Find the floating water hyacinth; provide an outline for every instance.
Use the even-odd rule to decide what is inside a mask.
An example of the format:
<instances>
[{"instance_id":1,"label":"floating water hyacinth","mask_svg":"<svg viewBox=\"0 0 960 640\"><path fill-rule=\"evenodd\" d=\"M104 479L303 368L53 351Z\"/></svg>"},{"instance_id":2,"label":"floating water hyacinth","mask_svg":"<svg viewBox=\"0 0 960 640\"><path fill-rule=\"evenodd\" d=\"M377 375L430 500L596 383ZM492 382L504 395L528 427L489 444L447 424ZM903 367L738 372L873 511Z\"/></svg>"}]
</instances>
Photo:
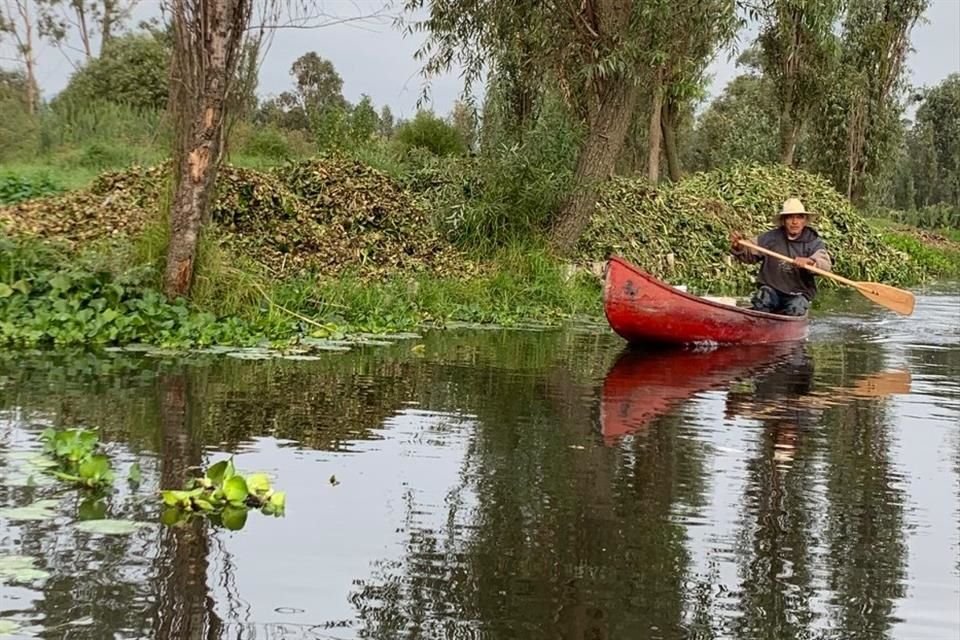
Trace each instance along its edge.
<instances>
[{"instance_id":1,"label":"floating water hyacinth","mask_svg":"<svg viewBox=\"0 0 960 640\"><path fill-rule=\"evenodd\" d=\"M273 490L267 474L257 473L246 476L237 473L232 458L220 461L210 467L202 477L189 479L183 490L162 490L161 495L166 508L162 517L163 524L175 525L196 515L206 515L215 523L231 530L238 530L245 525L248 509L258 509L266 515L283 516L285 509L285 492Z\"/></svg>"}]
</instances>

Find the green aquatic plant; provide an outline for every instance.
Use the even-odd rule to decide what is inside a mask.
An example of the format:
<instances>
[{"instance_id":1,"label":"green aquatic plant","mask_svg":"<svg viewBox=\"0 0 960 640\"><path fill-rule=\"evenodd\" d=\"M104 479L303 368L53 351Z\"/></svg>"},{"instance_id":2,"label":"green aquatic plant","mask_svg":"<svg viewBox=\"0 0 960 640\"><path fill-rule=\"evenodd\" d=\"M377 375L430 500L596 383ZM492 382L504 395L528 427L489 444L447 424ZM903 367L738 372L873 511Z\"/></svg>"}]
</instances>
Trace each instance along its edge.
<instances>
[{"instance_id":1,"label":"green aquatic plant","mask_svg":"<svg viewBox=\"0 0 960 640\"><path fill-rule=\"evenodd\" d=\"M57 466L50 466L48 471L60 479L86 488L99 489L112 485L114 478L114 474L109 458L98 451L99 437L94 431L83 429L72 429L64 430L46 429L41 433L40 438L44 445L44 452L52 457Z\"/></svg>"},{"instance_id":2,"label":"green aquatic plant","mask_svg":"<svg viewBox=\"0 0 960 640\"><path fill-rule=\"evenodd\" d=\"M249 509L257 509L266 515L282 516L285 509L285 492L273 490L267 474L256 473L245 476L237 473L232 458L220 461L209 467L202 476L188 480L183 490L162 490L161 495L166 508L162 519L165 524L176 524L195 515L206 515L215 523L232 530L243 528Z\"/></svg>"}]
</instances>

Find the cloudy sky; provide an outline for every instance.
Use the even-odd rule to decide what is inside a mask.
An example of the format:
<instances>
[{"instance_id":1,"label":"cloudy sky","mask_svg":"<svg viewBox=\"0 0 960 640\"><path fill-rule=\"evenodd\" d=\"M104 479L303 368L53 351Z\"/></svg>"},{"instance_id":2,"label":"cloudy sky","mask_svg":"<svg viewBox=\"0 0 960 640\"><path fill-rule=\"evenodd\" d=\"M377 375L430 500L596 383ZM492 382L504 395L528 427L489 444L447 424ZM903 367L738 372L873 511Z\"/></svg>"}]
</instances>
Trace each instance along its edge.
<instances>
[{"instance_id":1,"label":"cloudy sky","mask_svg":"<svg viewBox=\"0 0 960 640\"><path fill-rule=\"evenodd\" d=\"M422 43L421 35L406 36L387 19L357 23L344 23L317 29L285 29L278 32L264 61L260 79L259 93L264 96L278 93L291 87L290 65L300 55L312 50L331 60L344 80L344 96L353 103L363 94L369 94L377 107L388 103L396 116L408 116L415 111L423 80L419 75L420 63L414 59L414 53ZM952 72L960 72L960 0L932 0L924 21L915 28L912 35L914 51L908 60L911 81L917 85L934 84ZM39 55L39 80L45 96L52 96L64 86L73 68L61 52L46 46ZM440 114L447 114L463 85L455 72L432 80L432 107ZM323 0L319 4L328 15L345 17L373 12L384 4L382 0ZM728 54L722 52L711 66L712 81L711 94L716 95L737 72ZM135 15L139 19L159 14L159 0L141 0ZM747 32L740 35L741 46L747 45L754 34ZM394 0L394 4L402 4L403 0Z\"/></svg>"}]
</instances>

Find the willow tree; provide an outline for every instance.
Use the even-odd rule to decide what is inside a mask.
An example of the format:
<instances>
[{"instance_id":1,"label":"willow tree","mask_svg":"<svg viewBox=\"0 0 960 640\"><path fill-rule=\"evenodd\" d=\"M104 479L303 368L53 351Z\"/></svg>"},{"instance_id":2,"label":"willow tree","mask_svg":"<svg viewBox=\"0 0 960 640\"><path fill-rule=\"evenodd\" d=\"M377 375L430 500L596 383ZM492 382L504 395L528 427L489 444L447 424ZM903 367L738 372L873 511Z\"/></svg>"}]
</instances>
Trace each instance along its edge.
<instances>
[{"instance_id":1,"label":"willow tree","mask_svg":"<svg viewBox=\"0 0 960 640\"><path fill-rule=\"evenodd\" d=\"M571 193L560 208L550 234L551 244L560 251L570 251L587 225L596 203L597 187L612 172L629 127L650 57L644 34L656 23L654 16L658 8L672 4L662 0L654 3L637 0L432 0L427 19L418 26L428 32L427 42L418 55L426 58L425 74L445 72L455 61L464 69L467 89L484 69L499 70L501 61L515 61L520 54L517 48L522 43L522 63L541 83L540 92L547 83L561 93L586 125L586 134L577 158ZM416 12L427 7L427 0L406 0L407 11ZM680 5L692 7L700 5L694 0L681 0Z\"/></svg>"},{"instance_id":2,"label":"willow tree","mask_svg":"<svg viewBox=\"0 0 960 640\"><path fill-rule=\"evenodd\" d=\"M779 103L779 124L780 158L783 165L792 166L800 133L812 110L824 97L839 53L838 42L833 30L840 16L843 0L770 0L757 11L764 24L759 37L761 67L765 75L772 80Z\"/></svg>"},{"instance_id":3,"label":"willow tree","mask_svg":"<svg viewBox=\"0 0 960 640\"><path fill-rule=\"evenodd\" d=\"M885 180L895 161L903 132L901 117L903 110L903 96L906 88L904 63L910 48L910 32L928 6L928 0L848 0L848 9L844 20L841 61L837 71L830 79L830 89L819 110L814 136L817 168L831 177L836 187L856 203L861 204L867 195L868 179L872 178L877 184Z\"/></svg>"},{"instance_id":4,"label":"willow tree","mask_svg":"<svg viewBox=\"0 0 960 640\"><path fill-rule=\"evenodd\" d=\"M648 31L651 37L647 55L651 60L652 78L650 83L652 95L648 135L648 178L654 183L660 178L661 142L671 180L676 181L682 176L676 134L682 114L688 110L693 100L702 94L705 70L716 52L733 38L740 23L736 15L735 0L703 0L699 3L677 2L665 2L647 7L647 19L651 21Z\"/></svg>"}]
</instances>

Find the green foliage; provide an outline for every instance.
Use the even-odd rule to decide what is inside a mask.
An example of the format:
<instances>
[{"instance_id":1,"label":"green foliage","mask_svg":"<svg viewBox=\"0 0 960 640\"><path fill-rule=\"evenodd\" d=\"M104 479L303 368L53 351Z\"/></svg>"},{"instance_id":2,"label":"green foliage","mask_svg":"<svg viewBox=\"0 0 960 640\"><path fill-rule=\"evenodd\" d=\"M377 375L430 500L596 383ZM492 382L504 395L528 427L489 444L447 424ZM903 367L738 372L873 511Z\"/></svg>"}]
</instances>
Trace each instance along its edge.
<instances>
[{"instance_id":1,"label":"green foliage","mask_svg":"<svg viewBox=\"0 0 960 640\"><path fill-rule=\"evenodd\" d=\"M524 135L522 143L513 143L509 138L501 140L491 135L485 140L482 153L474 158L455 161L425 158L420 167L407 175L407 185L420 194L440 222L447 236L460 245L478 251L487 252L525 240L542 236L570 186L582 134L558 100L546 100L538 118Z\"/></svg>"},{"instance_id":2,"label":"green foliage","mask_svg":"<svg viewBox=\"0 0 960 640\"><path fill-rule=\"evenodd\" d=\"M884 0L849 0L844 20L840 64L828 80L829 90L820 102L817 115L813 118L811 167L830 177L836 189L858 204L882 202L889 195L884 192L891 182L903 135L902 115L905 86L905 58L908 53L910 32L928 4L927 0L903 0L891 3Z\"/></svg>"},{"instance_id":3,"label":"green foliage","mask_svg":"<svg viewBox=\"0 0 960 640\"><path fill-rule=\"evenodd\" d=\"M40 438L44 446L44 452L52 457L57 466L47 470L60 479L86 488L99 489L112 485L114 474L108 457L100 452L99 438L96 432L85 429L72 429L64 430L46 429L41 433Z\"/></svg>"},{"instance_id":4,"label":"green foliage","mask_svg":"<svg viewBox=\"0 0 960 640\"><path fill-rule=\"evenodd\" d=\"M379 127L379 117L375 109L369 96L363 95L360 101L352 109L350 115L350 136L353 142L357 144L362 144L368 142L377 131Z\"/></svg>"},{"instance_id":5,"label":"green foliage","mask_svg":"<svg viewBox=\"0 0 960 640\"><path fill-rule=\"evenodd\" d=\"M842 4L839 0L775 0L765 5L763 12L764 25L758 38L760 49L760 63L766 77L772 83L777 99L779 126L780 154L784 157L791 154L801 129L811 111L827 92L838 59L839 47L833 28L841 12Z\"/></svg>"},{"instance_id":6,"label":"green foliage","mask_svg":"<svg viewBox=\"0 0 960 640\"><path fill-rule=\"evenodd\" d=\"M950 75L938 85L926 91L916 114L916 123L908 135L905 161L908 178L912 187L912 202L907 202L903 196L897 202L898 206L923 207L941 203L960 211L960 74L955 73Z\"/></svg>"},{"instance_id":7,"label":"green foliage","mask_svg":"<svg viewBox=\"0 0 960 640\"><path fill-rule=\"evenodd\" d=\"M914 262L924 269L926 273L944 278L957 279L960 275L960 244L955 242L949 245L942 243L938 244L931 242L929 238L925 238L912 233L889 230L882 233L887 244L908 254Z\"/></svg>"},{"instance_id":8,"label":"green foliage","mask_svg":"<svg viewBox=\"0 0 960 640\"><path fill-rule=\"evenodd\" d=\"M457 130L443 119L435 115L431 111L419 110L412 121L406 122L398 127L395 134L395 139L406 148L420 148L425 149L438 156L461 155L465 154L467 150L466 144Z\"/></svg>"},{"instance_id":9,"label":"green foliage","mask_svg":"<svg viewBox=\"0 0 960 640\"><path fill-rule=\"evenodd\" d=\"M0 344L27 346L40 345L117 344L141 342L162 346L180 346L222 344L252 344L272 334L265 333L269 324L256 327L236 317L218 319L214 314L193 311L182 301L171 303L152 286L157 277L150 268L142 267L115 274L100 268L85 256L70 256L33 241L0 237Z\"/></svg>"},{"instance_id":10,"label":"green foliage","mask_svg":"<svg viewBox=\"0 0 960 640\"><path fill-rule=\"evenodd\" d=\"M53 181L48 175L43 174L30 177L12 174L0 175L0 205L12 204L31 199L59 193L63 191L62 186Z\"/></svg>"},{"instance_id":11,"label":"green foliage","mask_svg":"<svg viewBox=\"0 0 960 640\"><path fill-rule=\"evenodd\" d=\"M81 105L102 100L138 109L157 110L165 108L168 94L168 83L170 52L169 44L152 34L131 34L111 39L100 56L92 59L72 75L67 86L52 103L55 110L63 103Z\"/></svg>"},{"instance_id":12,"label":"green foliage","mask_svg":"<svg viewBox=\"0 0 960 640\"><path fill-rule=\"evenodd\" d=\"M161 496L166 509L161 517L164 524L175 525L196 516L207 516L216 524L230 530L239 530L245 525L248 509L257 509L266 515L280 516L284 514L286 501L284 492L274 490L267 475L262 473L251 474L245 477L236 471L232 458L220 461L209 467L202 477L189 479L182 490L161 490Z\"/></svg>"},{"instance_id":13,"label":"green foliage","mask_svg":"<svg viewBox=\"0 0 960 640\"><path fill-rule=\"evenodd\" d=\"M760 75L745 74L735 77L708 107L698 120L685 162L690 168L698 171L729 167L737 162L766 164L776 162L779 156L778 141L778 116L771 83Z\"/></svg>"}]
</instances>

